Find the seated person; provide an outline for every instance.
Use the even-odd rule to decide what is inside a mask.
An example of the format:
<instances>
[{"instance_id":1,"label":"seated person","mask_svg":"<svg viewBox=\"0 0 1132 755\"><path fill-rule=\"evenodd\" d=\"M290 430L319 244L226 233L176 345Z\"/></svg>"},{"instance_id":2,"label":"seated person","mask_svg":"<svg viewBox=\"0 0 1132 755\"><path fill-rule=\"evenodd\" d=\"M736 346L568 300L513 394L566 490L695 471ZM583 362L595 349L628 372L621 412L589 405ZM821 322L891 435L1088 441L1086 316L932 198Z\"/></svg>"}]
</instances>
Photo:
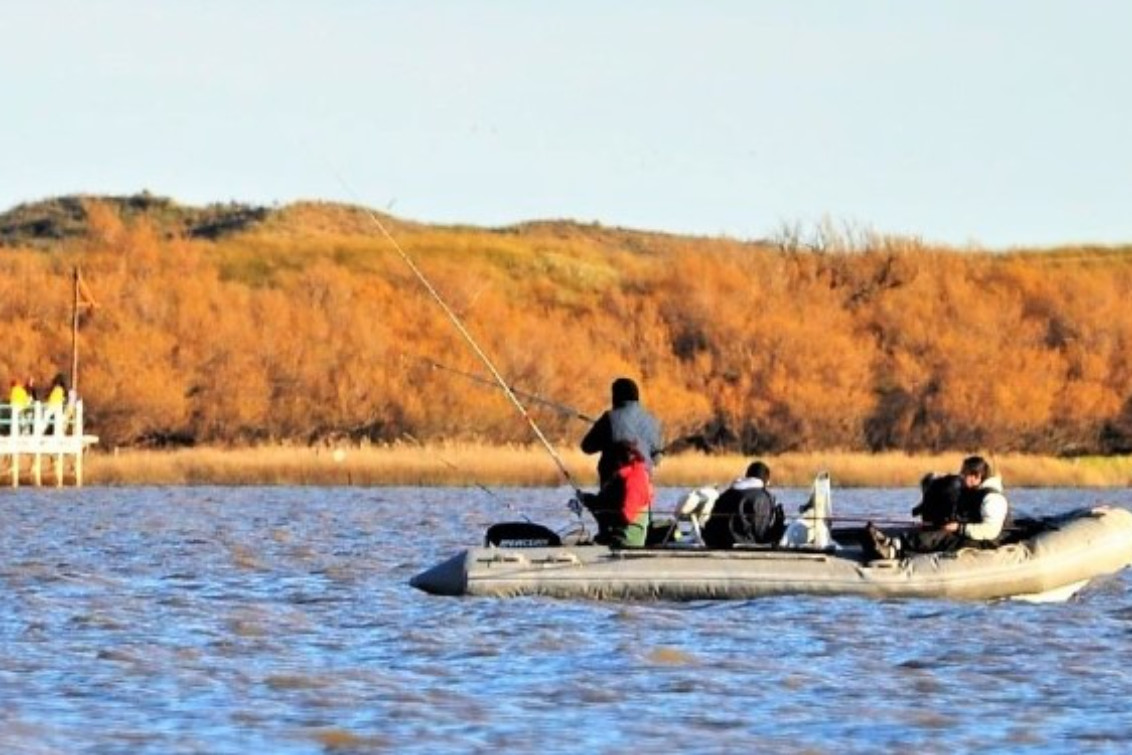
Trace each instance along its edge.
<instances>
[{"instance_id":1,"label":"seated person","mask_svg":"<svg viewBox=\"0 0 1132 755\"><path fill-rule=\"evenodd\" d=\"M711 511L711 516L702 529L702 538L707 548L730 548L737 544L777 544L786 529L783 509L768 489L771 469L761 461L755 461L748 466L745 476L736 480L720 494Z\"/></svg>"},{"instance_id":2,"label":"seated person","mask_svg":"<svg viewBox=\"0 0 1132 755\"><path fill-rule=\"evenodd\" d=\"M647 462L633 441L621 441L616 444L611 455L614 462L614 473L596 494L577 491L577 498L593 515L599 527L595 542L620 548L639 548L645 545L649 521L649 508L654 497Z\"/></svg>"},{"instance_id":3,"label":"seated person","mask_svg":"<svg viewBox=\"0 0 1132 755\"><path fill-rule=\"evenodd\" d=\"M951 552L964 548L991 548L996 546L1004 532L1011 527L1010 506L1004 495L1001 478L992 474L988 463L979 456L965 458L957 475L927 476L921 481L922 501L912 512L921 516L924 523L921 529L896 537L888 537L870 522L866 525L865 549L867 554L878 558L893 559L912 553Z\"/></svg>"}]
</instances>

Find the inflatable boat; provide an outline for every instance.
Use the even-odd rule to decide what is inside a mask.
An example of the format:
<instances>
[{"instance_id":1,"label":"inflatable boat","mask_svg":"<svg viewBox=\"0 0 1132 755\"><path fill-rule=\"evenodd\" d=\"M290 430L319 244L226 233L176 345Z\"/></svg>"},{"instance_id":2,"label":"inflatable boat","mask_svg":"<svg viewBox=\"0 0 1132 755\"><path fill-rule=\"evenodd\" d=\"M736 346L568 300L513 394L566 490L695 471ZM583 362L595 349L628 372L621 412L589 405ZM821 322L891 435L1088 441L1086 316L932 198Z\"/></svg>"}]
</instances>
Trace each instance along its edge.
<instances>
[{"instance_id":1,"label":"inflatable boat","mask_svg":"<svg viewBox=\"0 0 1132 755\"><path fill-rule=\"evenodd\" d=\"M508 597L535 596L605 600L676 600L749 599L782 595L855 596L884 599L918 599L1058 601L1068 599L1092 580L1115 573L1132 564L1132 512L1118 507L1094 506L1047 518L1018 521L1024 529L1017 540L992 549L966 549L951 553L918 554L899 560L870 560L861 544L861 528L832 529L827 537L816 541L770 546L739 546L726 550L710 550L681 543L642 549L613 550L605 546L561 544L532 530L523 535L463 551L412 578L412 586L435 595Z\"/></svg>"}]
</instances>

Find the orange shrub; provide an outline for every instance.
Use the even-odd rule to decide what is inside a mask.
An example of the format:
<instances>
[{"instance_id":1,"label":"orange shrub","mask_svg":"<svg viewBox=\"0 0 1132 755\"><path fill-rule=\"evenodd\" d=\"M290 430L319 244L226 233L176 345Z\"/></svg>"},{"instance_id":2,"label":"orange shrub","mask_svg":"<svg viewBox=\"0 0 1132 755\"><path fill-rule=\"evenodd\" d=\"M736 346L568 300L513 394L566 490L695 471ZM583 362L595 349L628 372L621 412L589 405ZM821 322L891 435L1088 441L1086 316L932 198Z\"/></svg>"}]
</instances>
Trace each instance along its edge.
<instances>
[{"instance_id":1,"label":"orange shrub","mask_svg":"<svg viewBox=\"0 0 1132 755\"><path fill-rule=\"evenodd\" d=\"M554 442L575 445L586 425L548 402L596 417L607 406L610 380L624 374L640 382L644 401L662 419L668 439L750 453L831 449L978 450L1080 453L1132 447L1132 316L1123 304L1132 279L1126 253L1099 250L997 255L928 248L912 240L862 236L815 251L720 239L693 239L564 223L533 223L502 230L432 227L384 218L384 222L509 385L529 397L520 402ZM145 215L123 216L110 204L87 201L85 239L57 243L49 252L7 248L0 256L0 316L9 333L0 365L10 376L34 373L44 381L70 363L70 269L80 263L100 305L81 316L79 382L91 428L107 444L306 442L343 437L389 442L404 437L526 443L532 430L493 380L471 346L360 209L308 203L270 213L262 223L211 241L179 236Z\"/></svg>"}]
</instances>

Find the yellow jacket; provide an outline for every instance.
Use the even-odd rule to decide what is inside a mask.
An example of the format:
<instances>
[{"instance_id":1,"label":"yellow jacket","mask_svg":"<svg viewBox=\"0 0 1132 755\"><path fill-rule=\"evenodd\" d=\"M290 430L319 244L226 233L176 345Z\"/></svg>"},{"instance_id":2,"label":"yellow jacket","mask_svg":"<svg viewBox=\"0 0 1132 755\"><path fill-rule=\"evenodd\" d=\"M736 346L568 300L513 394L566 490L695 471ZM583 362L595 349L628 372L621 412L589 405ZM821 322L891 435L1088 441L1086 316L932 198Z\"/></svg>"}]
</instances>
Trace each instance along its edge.
<instances>
[{"instance_id":1,"label":"yellow jacket","mask_svg":"<svg viewBox=\"0 0 1132 755\"><path fill-rule=\"evenodd\" d=\"M66 393L61 386L55 385L49 394L45 402L48 408L62 408L65 402L66 397Z\"/></svg>"},{"instance_id":2,"label":"yellow jacket","mask_svg":"<svg viewBox=\"0 0 1132 755\"><path fill-rule=\"evenodd\" d=\"M14 410L21 410L27 408L30 403L30 398L25 388L22 384L17 384L11 388L9 402Z\"/></svg>"}]
</instances>

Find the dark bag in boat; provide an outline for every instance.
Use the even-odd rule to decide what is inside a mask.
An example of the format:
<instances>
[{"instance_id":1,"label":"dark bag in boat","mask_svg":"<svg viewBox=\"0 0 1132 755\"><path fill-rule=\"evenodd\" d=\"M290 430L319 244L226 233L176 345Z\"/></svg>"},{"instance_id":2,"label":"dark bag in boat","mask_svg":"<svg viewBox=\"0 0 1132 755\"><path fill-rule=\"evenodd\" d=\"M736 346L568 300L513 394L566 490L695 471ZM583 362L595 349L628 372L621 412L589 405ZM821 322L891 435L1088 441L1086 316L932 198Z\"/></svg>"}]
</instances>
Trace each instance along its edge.
<instances>
[{"instance_id":1,"label":"dark bag in boat","mask_svg":"<svg viewBox=\"0 0 1132 755\"><path fill-rule=\"evenodd\" d=\"M485 535L485 546L492 546L512 548L556 547L561 545L561 539L557 533L545 526L529 522L501 522L489 527Z\"/></svg>"},{"instance_id":2,"label":"dark bag in boat","mask_svg":"<svg viewBox=\"0 0 1132 755\"><path fill-rule=\"evenodd\" d=\"M961 478L954 474L930 475L921 480L922 500L911 512L913 516L919 516L924 523L936 527L963 519L960 515L960 501L963 491Z\"/></svg>"},{"instance_id":3,"label":"dark bag in boat","mask_svg":"<svg viewBox=\"0 0 1132 755\"><path fill-rule=\"evenodd\" d=\"M739 520L732 520L737 542L743 542L767 545L777 543L785 531L785 515L782 507L767 490L759 490L754 495L744 496L739 506Z\"/></svg>"},{"instance_id":4,"label":"dark bag in boat","mask_svg":"<svg viewBox=\"0 0 1132 755\"><path fill-rule=\"evenodd\" d=\"M739 488L731 487L724 491L715 503L709 520L701 532L705 545L710 548L730 548L737 544L752 545L775 545L785 532L785 516L781 504L777 503L772 494L763 488Z\"/></svg>"}]
</instances>

